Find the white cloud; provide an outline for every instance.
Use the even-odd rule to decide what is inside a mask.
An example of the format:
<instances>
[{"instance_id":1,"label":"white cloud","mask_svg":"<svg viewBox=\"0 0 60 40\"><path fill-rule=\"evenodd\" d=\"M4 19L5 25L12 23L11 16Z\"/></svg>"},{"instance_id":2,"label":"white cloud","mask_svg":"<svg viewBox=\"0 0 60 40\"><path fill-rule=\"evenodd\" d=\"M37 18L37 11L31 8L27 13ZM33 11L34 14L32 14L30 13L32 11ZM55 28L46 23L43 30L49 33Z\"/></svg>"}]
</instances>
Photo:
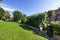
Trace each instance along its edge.
<instances>
[{"instance_id":1,"label":"white cloud","mask_svg":"<svg viewBox=\"0 0 60 40\"><path fill-rule=\"evenodd\" d=\"M2 6L2 7L4 10L13 12L13 11L17 9L13 9L5 7Z\"/></svg>"},{"instance_id":2,"label":"white cloud","mask_svg":"<svg viewBox=\"0 0 60 40\"><path fill-rule=\"evenodd\" d=\"M11 12L16 11L14 10L18 10L22 12L24 11L14 8L11 6L10 5L1 3L0 6L5 10Z\"/></svg>"},{"instance_id":3,"label":"white cloud","mask_svg":"<svg viewBox=\"0 0 60 40\"><path fill-rule=\"evenodd\" d=\"M0 6L1 7L5 10L10 12L11 16L12 14L12 12L16 10L18 10L24 13L22 10L18 9L15 8L7 4L5 4L1 3Z\"/></svg>"},{"instance_id":4,"label":"white cloud","mask_svg":"<svg viewBox=\"0 0 60 40\"><path fill-rule=\"evenodd\" d=\"M15 10L18 10L16 9L15 9L10 6L6 4L2 4L2 2L0 5L4 10L12 12Z\"/></svg>"}]
</instances>

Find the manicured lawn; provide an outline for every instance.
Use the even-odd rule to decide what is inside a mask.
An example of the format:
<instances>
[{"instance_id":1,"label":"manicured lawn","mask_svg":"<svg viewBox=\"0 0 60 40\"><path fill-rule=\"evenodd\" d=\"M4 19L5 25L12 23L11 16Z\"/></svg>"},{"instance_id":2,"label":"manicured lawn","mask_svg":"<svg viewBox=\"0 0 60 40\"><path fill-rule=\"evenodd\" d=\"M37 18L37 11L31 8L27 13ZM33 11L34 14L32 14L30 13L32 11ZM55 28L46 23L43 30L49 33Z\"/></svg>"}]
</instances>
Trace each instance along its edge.
<instances>
[{"instance_id":1,"label":"manicured lawn","mask_svg":"<svg viewBox=\"0 0 60 40\"><path fill-rule=\"evenodd\" d=\"M19 26L20 25L14 22L0 22L0 40L47 40L47 39L43 37L36 34L34 34L32 30L28 30L24 29L23 28Z\"/></svg>"}]
</instances>

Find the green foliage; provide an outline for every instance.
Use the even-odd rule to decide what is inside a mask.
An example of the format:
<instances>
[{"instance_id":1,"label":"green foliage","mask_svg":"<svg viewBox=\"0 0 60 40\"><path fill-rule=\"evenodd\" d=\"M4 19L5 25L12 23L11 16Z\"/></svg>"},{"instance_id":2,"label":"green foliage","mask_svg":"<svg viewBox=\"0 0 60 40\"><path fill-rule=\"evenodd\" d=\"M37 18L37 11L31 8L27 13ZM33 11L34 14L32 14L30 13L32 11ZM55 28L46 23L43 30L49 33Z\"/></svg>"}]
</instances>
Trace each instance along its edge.
<instances>
[{"instance_id":1,"label":"green foliage","mask_svg":"<svg viewBox=\"0 0 60 40\"><path fill-rule=\"evenodd\" d=\"M0 0L0 1L4 1L2 0Z\"/></svg>"},{"instance_id":2,"label":"green foliage","mask_svg":"<svg viewBox=\"0 0 60 40\"><path fill-rule=\"evenodd\" d=\"M23 13L17 10L13 12L13 16L14 16L13 20L16 22L19 22L17 21L21 20L22 14Z\"/></svg>"},{"instance_id":3,"label":"green foliage","mask_svg":"<svg viewBox=\"0 0 60 40\"><path fill-rule=\"evenodd\" d=\"M43 22L43 30L46 31L47 29L47 22Z\"/></svg>"},{"instance_id":4,"label":"green foliage","mask_svg":"<svg viewBox=\"0 0 60 40\"><path fill-rule=\"evenodd\" d=\"M0 0L1 3L3 0Z\"/></svg>"},{"instance_id":5,"label":"green foliage","mask_svg":"<svg viewBox=\"0 0 60 40\"><path fill-rule=\"evenodd\" d=\"M26 23L27 19L26 15L24 13L21 18L21 23Z\"/></svg>"},{"instance_id":6,"label":"green foliage","mask_svg":"<svg viewBox=\"0 0 60 40\"><path fill-rule=\"evenodd\" d=\"M25 23L27 20L26 15L21 12L17 10L13 12L13 14L14 18L13 18L15 22L21 23Z\"/></svg>"},{"instance_id":7,"label":"green foliage","mask_svg":"<svg viewBox=\"0 0 60 40\"><path fill-rule=\"evenodd\" d=\"M0 20L4 20L6 18L4 17L5 13L4 9L0 7Z\"/></svg>"},{"instance_id":8,"label":"green foliage","mask_svg":"<svg viewBox=\"0 0 60 40\"><path fill-rule=\"evenodd\" d=\"M39 14L32 15L27 17L27 24L29 24L30 25L38 28L40 23L42 23L43 20L44 22L45 17L45 13L37 13Z\"/></svg>"},{"instance_id":9,"label":"green foliage","mask_svg":"<svg viewBox=\"0 0 60 40\"><path fill-rule=\"evenodd\" d=\"M27 30L23 28L20 26L19 27L20 24L13 22L1 22L0 25L0 40L47 40L47 39L41 36L34 34L32 30Z\"/></svg>"},{"instance_id":10,"label":"green foliage","mask_svg":"<svg viewBox=\"0 0 60 40\"><path fill-rule=\"evenodd\" d=\"M51 15L53 18L54 14L54 10L49 10L47 13L47 14L50 18Z\"/></svg>"},{"instance_id":11,"label":"green foliage","mask_svg":"<svg viewBox=\"0 0 60 40\"><path fill-rule=\"evenodd\" d=\"M50 19L48 21L49 23L52 19L54 15L54 10L49 10L47 13L48 16L46 16Z\"/></svg>"},{"instance_id":12,"label":"green foliage","mask_svg":"<svg viewBox=\"0 0 60 40\"><path fill-rule=\"evenodd\" d=\"M7 21L5 20L10 19L10 15L8 11L6 11L2 8L0 6L0 20L2 20Z\"/></svg>"},{"instance_id":13,"label":"green foliage","mask_svg":"<svg viewBox=\"0 0 60 40\"><path fill-rule=\"evenodd\" d=\"M51 22L51 24L53 27L54 34L60 35L60 22L59 24L56 22Z\"/></svg>"},{"instance_id":14,"label":"green foliage","mask_svg":"<svg viewBox=\"0 0 60 40\"><path fill-rule=\"evenodd\" d=\"M10 15L8 11L5 11L5 17L6 19L10 19Z\"/></svg>"},{"instance_id":15,"label":"green foliage","mask_svg":"<svg viewBox=\"0 0 60 40\"><path fill-rule=\"evenodd\" d=\"M9 21L10 19L10 15L8 11L5 11L5 21Z\"/></svg>"}]
</instances>

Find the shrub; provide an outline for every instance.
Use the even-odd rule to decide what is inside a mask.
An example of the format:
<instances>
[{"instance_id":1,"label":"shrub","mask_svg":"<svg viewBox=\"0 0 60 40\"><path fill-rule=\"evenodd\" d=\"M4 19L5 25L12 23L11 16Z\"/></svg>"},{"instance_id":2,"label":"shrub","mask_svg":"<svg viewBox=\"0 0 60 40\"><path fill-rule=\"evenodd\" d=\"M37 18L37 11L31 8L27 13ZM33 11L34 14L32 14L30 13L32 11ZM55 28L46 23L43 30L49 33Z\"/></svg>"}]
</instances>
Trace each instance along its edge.
<instances>
[{"instance_id":1,"label":"shrub","mask_svg":"<svg viewBox=\"0 0 60 40\"><path fill-rule=\"evenodd\" d=\"M54 34L60 35L60 24L59 24L56 22L51 22L51 24L53 27Z\"/></svg>"}]
</instances>

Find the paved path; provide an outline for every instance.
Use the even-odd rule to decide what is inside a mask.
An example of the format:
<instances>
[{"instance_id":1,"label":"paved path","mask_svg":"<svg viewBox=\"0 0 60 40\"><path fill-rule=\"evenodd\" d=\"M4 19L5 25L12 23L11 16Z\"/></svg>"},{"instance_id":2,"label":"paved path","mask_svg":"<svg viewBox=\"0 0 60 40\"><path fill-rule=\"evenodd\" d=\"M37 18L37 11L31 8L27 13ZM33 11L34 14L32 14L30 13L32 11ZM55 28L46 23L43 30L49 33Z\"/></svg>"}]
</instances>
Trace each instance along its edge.
<instances>
[{"instance_id":1,"label":"paved path","mask_svg":"<svg viewBox=\"0 0 60 40\"><path fill-rule=\"evenodd\" d=\"M51 38L48 37L46 33L47 32L43 32L39 31L39 29L28 25L24 24L21 24L28 27L35 31L35 33L36 33L48 39L49 40L58 40L55 36L55 35Z\"/></svg>"},{"instance_id":2,"label":"paved path","mask_svg":"<svg viewBox=\"0 0 60 40\"><path fill-rule=\"evenodd\" d=\"M60 40L60 36L59 35L55 35L53 36L57 38L57 40Z\"/></svg>"}]
</instances>

